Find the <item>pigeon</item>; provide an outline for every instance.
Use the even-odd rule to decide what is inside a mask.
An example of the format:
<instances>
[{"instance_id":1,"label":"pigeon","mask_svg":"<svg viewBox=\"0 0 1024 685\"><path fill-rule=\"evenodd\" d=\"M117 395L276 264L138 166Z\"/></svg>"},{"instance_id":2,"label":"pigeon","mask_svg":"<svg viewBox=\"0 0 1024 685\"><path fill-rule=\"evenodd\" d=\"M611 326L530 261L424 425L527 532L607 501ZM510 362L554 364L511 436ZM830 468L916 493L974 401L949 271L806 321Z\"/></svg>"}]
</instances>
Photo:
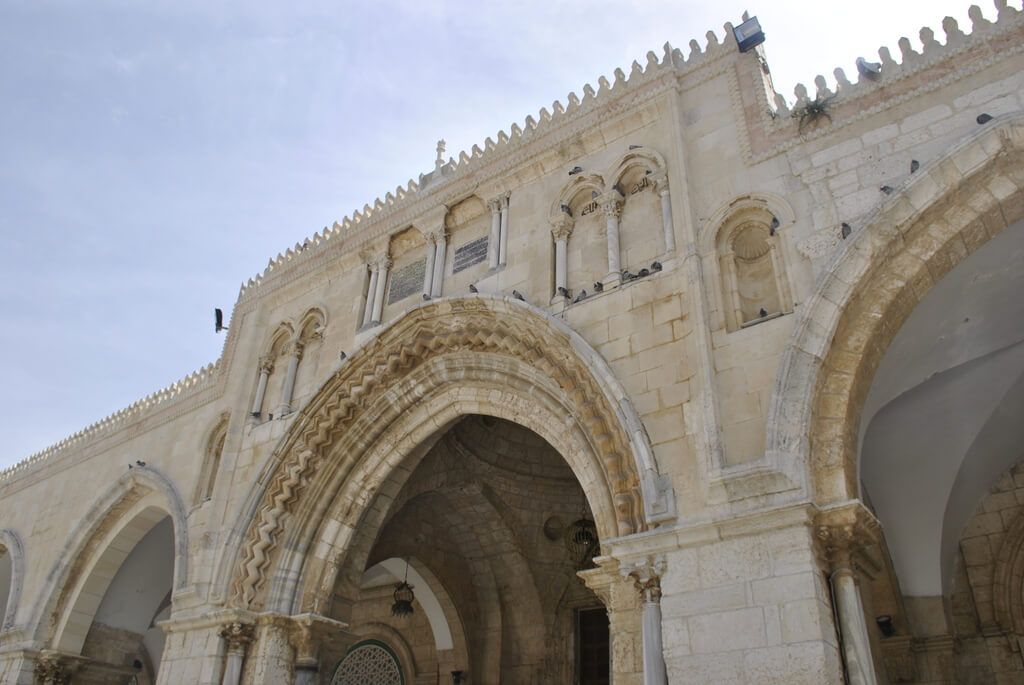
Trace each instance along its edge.
<instances>
[{"instance_id":1,"label":"pigeon","mask_svg":"<svg viewBox=\"0 0 1024 685\"><path fill-rule=\"evenodd\" d=\"M513 290L512 294L514 298L521 301L525 301L525 299L523 295L516 290Z\"/></svg>"},{"instance_id":2,"label":"pigeon","mask_svg":"<svg viewBox=\"0 0 1024 685\"><path fill-rule=\"evenodd\" d=\"M858 72L868 78L877 78L881 73L882 67L881 63L875 62L868 62L864 57L858 57L855 62Z\"/></svg>"},{"instance_id":3,"label":"pigeon","mask_svg":"<svg viewBox=\"0 0 1024 685\"><path fill-rule=\"evenodd\" d=\"M423 293L422 297L424 301L429 301L431 298L429 294L427 293Z\"/></svg>"},{"instance_id":4,"label":"pigeon","mask_svg":"<svg viewBox=\"0 0 1024 685\"><path fill-rule=\"evenodd\" d=\"M135 464L141 467L145 467L146 466L146 462L140 460L136 460Z\"/></svg>"},{"instance_id":5,"label":"pigeon","mask_svg":"<svg viewBox=\"0 0 1024 685\"><path fill-rule=\"evenodd\" d=\"M883 185L878 189L882 192L887 195L891 194L892 193L894 189L890 186L886 185Z\"/></svg>"},{"instance_id":6,"label":"pigeon","mask_svg":"<svg viewBox=\"0 0 1024 685\"><path fill-rule=\"evenodd\" d=\"M651 264L651 270L654 272L659 272L661 271L663 267L661 263L658 261L656 261Z\"/></svg>"},{"instance_id":7,"label":"pigeon","mask_svg":"<svg viewBox=\"0 0 1024 685\"><path fill-rule=\"evenodd\" d=\"M763 318L769 314L765 308L760 308L759 311L759 317Z\"/></svg>"},{"instance_id":8,"label":"pigeon","mask_svg":"<svg viewBox=\"0 0 1024 685\"><path fill-rule=\"evenodd\" d=\"M568 289L560 285L557 289L558 294L563 296L564 297L568 298L570 295Z\"/></svg>"},{"instance_id":9,"label":"pigeon","mask_svg":"<svg viewBox=\"0 0 1024 685\"><path fill-rule=\"evenodd\" d=\"M602 282L598 281L593 284L593 289L594 287L595 292L602 292L604 287Z\"/></svg>"},{"instance_id":10,"label":"pigeon","mask_svg":"<svg viewBox=\"0 0 1024 685\"><path fill-rule=\"evenodd\" d=\"M841 236L844 240L851 234L852 230L849 224L845 222L841 224Z\"/></svg>"},{"instance_id":11,"label":"pigeon","mask_svg":"<svg viewBox=\"0 0 1024 685\"><path fill-rule=\"evenodd\" d=\"M568 172L568 175L575 175L580 173L583 171L582 167L578 166L576 166Z\"/></svg>"},{"instance_id":12,"label":"pigeon","mask_svg":"<svg viewBox=\"0 0 1024 685\"><path fill-rule=\"evenodd\" d=\"M989 122L993 119L993 116L987 113L982 113L975 119L979 125L983 125Z\"/></svg>"},{"instance_id":13,"label":"pigeon","mask_svg":"<svg viewBox=\"0 0 1024 685\"><path fill-rule=\"evenodd\" d=\"M583 300L587 297L587 292L584 288L577 296L573 301L573 303L577 303Z\"/></svg>"},{"instance_id":14,"label":"pigeon","mask_svg":"<svg viewBox=\"0 0 1024 685\"><path fill-rule=\"evenodd\" d=\"M472 293L477 293L479 292L477 288L474 284L470 284L469 287L469 291Z\"/></svg>"},{"instance_id":15,"label":"pigeon","mask_svg":"<svg viewBox=\"0 0 1024 685\"><path fill-rule=\"evenodd\" d=\"M911 174L915 173L919 168L920 167L920 163L916 160L912 160L911 162L910 169Z\"/></svg>"},{"instance_id":16,"label":"pigeon","mask_svg":"<svg viewBox=\"0 0 1024 685\"><path fill-rule=\"evenodd\" d=\"M643 147L643 145L636 144L632 144L628 146L628 149L631 150L639 149Z\"/></svg>"},{"instance_id":17,"label":"pigeon","mask_svg":"<svg viewBox=\"0 0 1024 685\"><path fill-rule=\"evenodd\" d=\"M347 357L347 355L345 351L341 351L340 354L340 361L344 361Z\"/></svg>"}]
</instances>

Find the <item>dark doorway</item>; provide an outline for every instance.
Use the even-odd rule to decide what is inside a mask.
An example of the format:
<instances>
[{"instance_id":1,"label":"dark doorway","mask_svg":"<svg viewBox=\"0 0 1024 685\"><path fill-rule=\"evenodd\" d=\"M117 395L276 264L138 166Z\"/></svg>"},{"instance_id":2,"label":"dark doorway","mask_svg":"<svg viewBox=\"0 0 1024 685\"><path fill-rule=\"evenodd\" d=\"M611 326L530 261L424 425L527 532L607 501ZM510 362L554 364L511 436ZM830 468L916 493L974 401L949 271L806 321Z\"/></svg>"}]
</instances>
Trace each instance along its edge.
<instances>
[{"instance_id":1,"label":"dark doorway","mask_svg":"<svg viewBox=\"0 0 1024 685\"><path fill-rule=\"evenodd\" d=\"M577 685L610 685L610 635L607 614L604 608L578 610L577 615L578 654Z\"/></svg>"}]
</instances>

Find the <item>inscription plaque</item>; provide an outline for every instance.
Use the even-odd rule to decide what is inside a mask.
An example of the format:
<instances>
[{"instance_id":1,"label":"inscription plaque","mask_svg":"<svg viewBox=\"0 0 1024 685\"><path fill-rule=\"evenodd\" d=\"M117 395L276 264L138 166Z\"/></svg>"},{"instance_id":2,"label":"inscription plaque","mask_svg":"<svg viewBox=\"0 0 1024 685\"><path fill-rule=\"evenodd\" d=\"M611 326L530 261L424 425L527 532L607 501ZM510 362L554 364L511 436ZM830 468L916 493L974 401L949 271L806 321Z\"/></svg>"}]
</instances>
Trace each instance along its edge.
<instances>
[{"instance_id":1,"label":"inscription plaque","mask_svg":"<svg viewBox=\"0 0 1024 685\"><path fill-rule=\"evenodd\" d=\"M424 282L426 258L406 265L393 271L391 275L387 303L392 304L418 292L422 292Z\"/></svg>"},{"instance_id":2,"label":"inscription plaque","mask_svg":"<svg viewBox=\"0 0 1024 685\"><path fill-rule=\"evenodd\" d=\"M453 269L453 273L457 273L485 260L488 253L488 236L484 236L464 244L455 250Z\"/></svg>"}]
</instances>

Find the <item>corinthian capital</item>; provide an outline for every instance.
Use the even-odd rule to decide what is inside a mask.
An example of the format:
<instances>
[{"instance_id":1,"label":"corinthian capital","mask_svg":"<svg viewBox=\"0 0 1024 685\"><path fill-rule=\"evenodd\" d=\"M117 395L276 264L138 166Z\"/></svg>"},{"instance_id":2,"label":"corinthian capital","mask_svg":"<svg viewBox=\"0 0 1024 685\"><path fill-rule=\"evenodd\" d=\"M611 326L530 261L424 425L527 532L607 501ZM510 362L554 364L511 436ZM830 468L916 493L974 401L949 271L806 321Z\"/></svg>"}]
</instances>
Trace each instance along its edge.
<instances>
[{"instance_id":1,"label":"corinthian capital","mask_svg":"<svg viewBox=\"0 0 1024 685\"><path fill-rule=\"evenodd\" d=\"M662 555L655 555L644 559L624 564L620 567L620 572L625 576L632 578L637 589L644 601L651 602L659 602L661 597L660 577L664 574L666 566L666 558Z\"/></svg>"},{"instance_id":2,"label":"corinthian capital","mask_svg":"<svg viewBox=\"0 0 1024 685\"><path fill-rule=\"evenodd\" d=\"M624 199L623 194L614 189L605 193L598 198L598 201L601 205L602 211L608 216L613 216L617 217L621 215Z\"/></svg>"},{"instance_id":3,"label":"corinthian capital","mask_svg":"<svg viewBox=\"0 0 1024 685\"><path fill-rule=\"evenodd\" d=\"M567 240L571 234L574 226L574 220L569 216L564 214L553 221L551 230L553 238L557 241L562 240Z\"/></svg>"},{"instance_id":4,"label":"corinthian capital","mask_svg":"<svg viewBox=\"0 0 1024 685\"><path fill-rule=\"evenodd\" d=\"M225 625L220 629L219 634L226 642L229 650L244 650L249 643L254 639L254 626L250 624L237 622L233 622Z\"/></svg>"}]
</instances>

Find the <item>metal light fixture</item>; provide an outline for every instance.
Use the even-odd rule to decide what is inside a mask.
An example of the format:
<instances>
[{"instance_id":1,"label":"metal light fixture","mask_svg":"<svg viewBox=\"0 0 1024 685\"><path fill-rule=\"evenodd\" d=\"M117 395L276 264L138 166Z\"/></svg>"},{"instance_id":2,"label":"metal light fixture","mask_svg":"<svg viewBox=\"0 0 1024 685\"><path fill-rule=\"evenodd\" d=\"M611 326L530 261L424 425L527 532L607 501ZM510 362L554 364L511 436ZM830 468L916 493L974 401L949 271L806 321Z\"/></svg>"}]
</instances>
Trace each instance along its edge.
<instances>
[{"instance_id":1,"label":"metal light fixture","mask_svg":"<svg viewBox=\"0 0 1024 685\"><path fill-rule=\"evenodd\" d=\"M593 565L593 558L597 555L599 548L599 540L594 522L585 518L581 518L568 526L565 531L565 543L573 561L579 569L587 568Z\"/></svg>"},{"instance_id":2,"label":"metal light fixture","mask_svg":"<svg viewBox=\"0 0 1024 685\"><path fill-rule=\"evenodd\" d=\"M744 21L738 26L734 28L734 35L739 47L740 52L745 53L764 42L765 37L756 15Z\"/></svg>"},{"instance_id":3,"label":"metal light fixture","mask_svg":"<svg viewBox=\"0 0 1024 685\"><path fill-rule=\"evenodd\" d=\"M391 610L392 615L398 617L405 617L410 615L414 612L413 603L414 597L413 586L407 583L409 565L407 560L406 576L404 581L396 584L393 595L394 601Z\"/></svg>"}]
</instances>

